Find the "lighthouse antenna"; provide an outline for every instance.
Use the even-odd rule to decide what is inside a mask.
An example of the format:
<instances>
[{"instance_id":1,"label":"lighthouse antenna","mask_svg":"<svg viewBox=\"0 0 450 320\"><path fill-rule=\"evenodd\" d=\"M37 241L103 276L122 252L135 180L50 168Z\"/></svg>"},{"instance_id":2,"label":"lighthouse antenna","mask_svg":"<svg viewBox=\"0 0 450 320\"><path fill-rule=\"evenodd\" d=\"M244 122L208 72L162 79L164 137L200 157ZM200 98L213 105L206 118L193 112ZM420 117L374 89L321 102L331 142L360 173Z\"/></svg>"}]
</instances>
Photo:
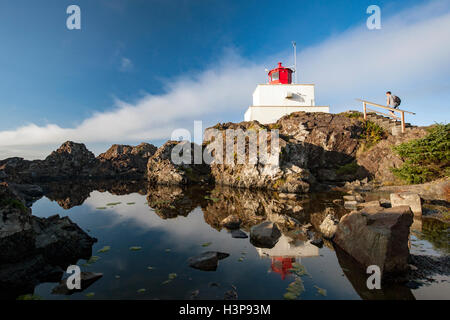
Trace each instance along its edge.
<instances>
[{"instance_id":1,"label":"lighthouse antenna","mask_svg":"<svg viewBox=\"0 0 450 320\"><path fill-rule=\"evenodd\" d=\"M292 41L292 43L294 51L294 74L295 72L294 77L294 83L297 84L297 67L296 50L296 42L294 41Z\"/></svg>"}]
</instances>

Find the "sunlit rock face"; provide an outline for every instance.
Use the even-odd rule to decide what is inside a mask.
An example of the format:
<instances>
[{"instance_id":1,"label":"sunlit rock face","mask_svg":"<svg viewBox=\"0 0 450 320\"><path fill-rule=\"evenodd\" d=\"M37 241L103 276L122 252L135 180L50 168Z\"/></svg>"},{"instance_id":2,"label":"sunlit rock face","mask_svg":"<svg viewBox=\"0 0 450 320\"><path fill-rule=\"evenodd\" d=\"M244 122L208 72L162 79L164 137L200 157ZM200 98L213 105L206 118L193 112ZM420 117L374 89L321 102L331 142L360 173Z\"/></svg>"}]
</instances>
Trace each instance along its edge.
<instances>
[{"instance_id":1,"label":"sunlit rock face","mask_svg":"<svg viewBox=\"0 0 450 320\"><path fill-rule=\"evenodd\" d=\"M185 141L181 142L175 141L168 141L161 147L157 151L149 160L147 166L147 174L148 180L151 184L172 185L208 184L212 182L210 172L210 168L202 159L202 147L193 143Z\"/></svg>"},{"instance_id":2,"label":"sunlit rock face","mask_svg":"<svg viewBox=\"0 0 450 320\"><path fill-rule=\"evenodd\" d=\"M410 228L413 222L413 214L408 206L400 206L392 208L372 207L365 208L360 211L354 211L344 216L339 223L334 240L335 244L350 255L364 267L375 265L379 267L382 273L400 273L406 271L408 267L409 248L408 243Z\"/></svg>"},{"instance_id":3,"label":"sunlit rock face","mask_svg":"<svg viewBox=\"0 0 450 320\"><path fill-rule=\"evenodd\" d=\"M211 167L212 174L217 184L249 188L258 188L293 193L302 193L307 192L317 187L322 183L335 183L366 176L366 171L362 168L352 176L339 174L337 169L354 161L359 144L359 137L363 130L361 122L341 115L298 112L284 117L270 125L262 125L256 121L248 122L219 124L206 130L204 137L204 144L215 159ZM228 129L243 133L245 137L240 143L238 139L226 134ZM228 141L234 152L233 162L227 161L227 139L233 141ZM257 135L258 153L251 152L251 142ZM269 156L276 156L279 161L276 166L273 161L267 161ZM273 141L276 130L279 134L278 144ZM245 163L239 160L239 156L245 157ZM261 143L265 134L267 143Z\"/></svg>"}]
</instances>

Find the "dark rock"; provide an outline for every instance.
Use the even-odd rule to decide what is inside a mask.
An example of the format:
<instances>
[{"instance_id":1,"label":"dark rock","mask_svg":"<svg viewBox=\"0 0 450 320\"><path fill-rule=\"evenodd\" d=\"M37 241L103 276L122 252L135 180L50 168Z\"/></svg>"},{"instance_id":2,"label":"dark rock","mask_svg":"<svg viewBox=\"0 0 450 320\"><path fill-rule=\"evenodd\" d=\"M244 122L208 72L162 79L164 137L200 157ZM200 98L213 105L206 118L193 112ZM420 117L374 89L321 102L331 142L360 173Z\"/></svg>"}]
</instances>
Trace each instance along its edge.
<instances>
[{"instance_id":1,"label":"dark rock","mask_svg":"<svg viewBox=\"0 0 450 320\"><path fill-rule=\"evenodd\" d=\"M119 176L125 176L129 178L145 178L147 174L147 164L150 157L154 155L157 149L154 145L146 143L142 143L138 146L120 145L116 144L112 146L104 153L100 154L97 158L98 162L99 162L97 172L95 174L103 177L108 176L116 177Z\"/></svg>"},{"instance_id":2,"label":"dark rock","mask_svg":"<svg viewBox=\"0 0 450 320\"><path fill-rule=\"evenodd\" d=\"M96 239L90 237L68 218L62 218L55 216L48 218L41 218L33 216L30 209L26 207L23 200L9 188L7 183L0 183L0 287L10 289L11 295L33 292L34 286L41 282L50 279L55 282L60 280L64 270L68 265L73 264L80 258L88 259L92 252L92 246Z\"/></svg>"},{"instance_id":3,"label":"dark rock","mask_svg":"<svg viewBox=\"0 0 450 320\"><path fill-rule=\"evenodd\" d=\"M189 258L188 262L190 267L204 271L214 271L216 270L218 265L218 261L226 258L230 255L229 254L220 252L215 252L209 251L194 257Z\"/></svg>"},{"instance_id":4,"label":"dark rock","mask_svg":"<svg viewBox=\"0 0 450 320\"><path fill-rule=\"evenodd\" d=\"M264 248L273 248L278 241L281 235L281 233L279 229L275 223L267 221L251 228L250 235L250 241L255 247Z\"/></svg>"},{"instance_id":5,"label":"dark rock","mask_svg":"<svg viewBox=\"0 0 450 320\"><path fill-rule=\"evenodd\" d=\"M236 238L243 239L248 238L248 235L244 232L240 230L232 230L231 232L232 238Z\"/></svg>"},{"instance_id":6,"label":"dark rock","mask_svg":"<svg viewBox=\"0 0 450 320\"><path fill-rule=\"evenodd\" d=\"M353 212L344 216L339 223L334 240L335 244L337 245L349 254L357 261L366 268L371 265L375 265L379 266L382 273L400 273L406 271L409 252L408 243L409 229L413 221L413 217L411 209L407 206L392 208L385 208L369 207L357 212Z\"/></svg>"}]
</instances>

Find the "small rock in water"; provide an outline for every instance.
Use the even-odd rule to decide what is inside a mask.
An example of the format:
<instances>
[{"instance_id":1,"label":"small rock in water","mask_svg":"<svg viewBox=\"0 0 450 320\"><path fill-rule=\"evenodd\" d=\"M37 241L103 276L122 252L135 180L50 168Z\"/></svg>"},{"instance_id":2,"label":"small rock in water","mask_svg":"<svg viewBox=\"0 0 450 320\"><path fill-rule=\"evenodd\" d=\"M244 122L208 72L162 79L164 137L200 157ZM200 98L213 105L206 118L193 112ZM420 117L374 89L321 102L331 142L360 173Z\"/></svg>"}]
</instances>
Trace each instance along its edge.
<instances>
[{"instance_id":1,"label":"small rock in water","mask_svg":"<svg viewBox=\"0 0 450 320\"><path fill-rule=\"evenodd\" d=\"M244 232L238 229L239 230L232 230L231 232L232 238L236 238L243 239L248 238L248 235Z\"/></svg>"},{"instance_id":2,"label":"small rock in water","mask_svg":"<svg viewBox=\"0 0 450 320\"><path fill-rule=\"evenodd\" d=\"M312 244L320 248L322 248L324 243L322 238L320 237L316 237L311 240L311 244Z\"/></svg>"},{"instance_id":3,"label":"small rock in water","mask_svg":"<svg viewBox=\"0 0 450 320\"><path fill-rule=\"evenodd\" d=\"M218 261L226 258L230 255L226 253L217 252L209 251L194 257L189 258L188 262L190 267L204 271L214 271L216 270L218 265Z\"/></svg>"},{"instance_id":4,"label":"small rock in water","mask_svg":"<svg viewBox=\"0 0 450 320\"><path fill-rule=\"evenodd\" d=\"M191 299L195 299L199 294L200 291L199 290L195 290L191 292Z\"/></svg>"},{"instance_id":5,"label":"small rock in water","mask_svg":"<svg viewBox=\"0 0 450 320\"><path fill-rule=\"evenodd\" d=\"M236 291L237 290L231 289L233 290L229 290L225 292L224 296L224 300L236 300L238 299L238 295Z\"/></svg>"},{"instance_id":6,"label":"small rock in water","mask_svg":"<svg viewBox=\"0 0 450 320\"><path fill-rule=\"evenodd\" d=\"M262 223L251 228L250 236L250 240L252 244L256 247L263 248L273 248L278 241L281 236L281 232L275 223L268 221Z\"/></svg>"}]
</instances>

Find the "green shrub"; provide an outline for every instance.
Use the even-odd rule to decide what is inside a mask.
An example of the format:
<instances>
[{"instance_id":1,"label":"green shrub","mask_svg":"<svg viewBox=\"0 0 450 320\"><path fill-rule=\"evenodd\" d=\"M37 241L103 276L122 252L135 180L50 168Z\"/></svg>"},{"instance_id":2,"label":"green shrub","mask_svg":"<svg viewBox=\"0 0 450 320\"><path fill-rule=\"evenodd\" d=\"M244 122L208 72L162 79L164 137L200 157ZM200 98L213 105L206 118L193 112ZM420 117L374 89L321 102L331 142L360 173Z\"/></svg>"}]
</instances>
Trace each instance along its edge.
<instances>
[{"instance_id":1,"label":"green shrub","mask_svg":"<svg viewBox=\"0 0 450 320\"><path fill-rule=\"evenodd\" d=\"M439 124L432 127L424 138L413 140L393 147L393 151L405 162L401 168L393 168L391 169L395 176L410 184L424 183L430 181L443 177L448 177L450 174L450 124Z\"/></svg>"},{"instance_id":2,"label":"green shrub","mask_svg":"<svg viewBox=\"0 0 450 320\"><path fill-rule=\"evenodd\" d=\"M363 141L363 147L364 151L368 150L382 140L386 138L387 138L387 134L385 130L381 127L375 123L370 121L365 121L363 127L363 131L360 137Z\"/></svg>"}]
</instances>

